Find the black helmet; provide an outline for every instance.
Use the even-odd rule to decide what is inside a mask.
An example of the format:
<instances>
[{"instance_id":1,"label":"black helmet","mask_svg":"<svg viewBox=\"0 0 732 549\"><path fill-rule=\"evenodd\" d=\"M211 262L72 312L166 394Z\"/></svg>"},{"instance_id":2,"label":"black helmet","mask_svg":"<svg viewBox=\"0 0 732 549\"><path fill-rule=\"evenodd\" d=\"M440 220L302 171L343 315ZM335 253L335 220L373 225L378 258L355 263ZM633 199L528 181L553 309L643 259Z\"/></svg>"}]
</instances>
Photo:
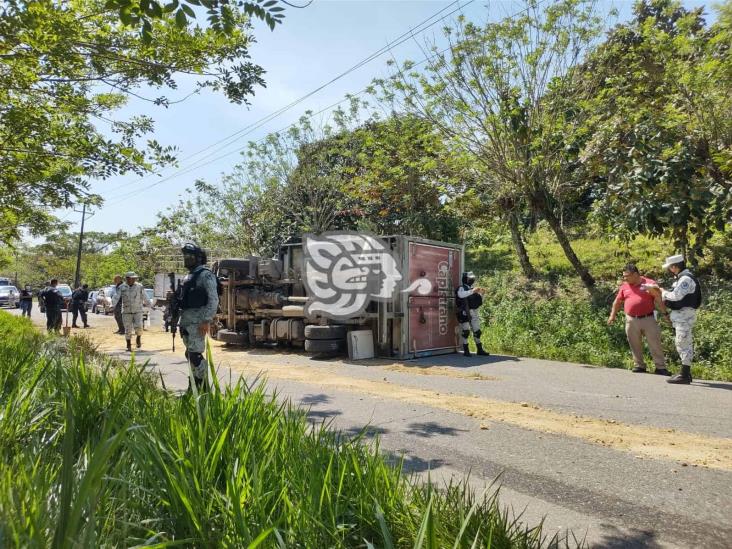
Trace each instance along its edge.
<instances>
[{"instance_id":1,"label":"black helmet","mask_svg":"<svg viewBox=\"0 0 732 549\"><path fill-rule=\"evenodd\" d=\"M203 249L196 245L192 243L187 243L180 249L184 255L191 255L195 256L200 264L205 265L207 262L207 254Z\"/></svg>"},{"instance_id":2,"label":"black helmet","mask_svg":"<svg viewBox=\"0 0 732 549\"><path fill-rule=\"evenodd\" d=\"M468 272L463 272L462 275L462 283L471 286L474 284L475 280L475 276L472 271Z\"/></svg>"}]
</instances>

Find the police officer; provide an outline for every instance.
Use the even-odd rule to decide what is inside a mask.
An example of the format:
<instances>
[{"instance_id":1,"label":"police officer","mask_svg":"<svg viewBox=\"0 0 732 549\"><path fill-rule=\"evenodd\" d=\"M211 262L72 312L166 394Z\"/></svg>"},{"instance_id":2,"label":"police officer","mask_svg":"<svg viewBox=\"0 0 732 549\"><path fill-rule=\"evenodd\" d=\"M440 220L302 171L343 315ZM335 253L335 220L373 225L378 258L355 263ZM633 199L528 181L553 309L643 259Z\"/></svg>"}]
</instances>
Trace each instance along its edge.
<instances>
[{"instance_id":1,"label":"police officer","mask_svg":"<svg viewBox=\"0 0 732 549\"><path fill-rule=\"evenodd\" d=\"M40 297L43 301L47 318L47 330L50 332L60 332L62 321L61 311L64 304L64 299L57 288L58 283L58 279L52 279L48 287L41 292Z\"/></svg>"},{"instance_id":2,"label":"police officer","mask_svg":"<svg viewBox=\"0 0 732 549\"><path fill-rule=\"evenodd\" d=\"M462 284L456 291L457 318L462 331L461 338L465 357L472 356L469 350L468 338L472 329L477 349L477 355L487 356L489 353L483 350L480 339L481 333L481 325L478 310L482 303L482 296L483 290L479 288L472 288L476 278L472 272L462 272Z\"/></svg>"},{"instance_id":3,"label":"police officer","mask_svg":"<svg viewBox=\"0 0 732 549\"><path fill-rule=\"evenodd\" d=\"M87 320L86 307L89 294L88 289L88 285L85 284L74 291L72 295L72 299L71 308L73 317L72 318L72 327L79 328L76 322L78 317L80 315L85 329L89 327Z\"/></svg>"},{"instance_id":4,"label":"police officer","mask_svg":"<svg viewBox=\"0 0 732 549\"><path fill-rule=\"evenodd\" d=\"M681 360L682 366L681 372L667 380L668 383L677 384L690 384L692 380L691 373L691 367L693 356L693 327L696 321L697 311L702 302L702 296L701 287L698 280L686 266L683 254L668 257L662 267L676 276L671 290L658 290L665 306L671 312L666 314L670 319L675 331L675 345Z\"/></svg>"},{"instance_id":5,"label":"police officer","mask_svg":"<svg viewBox=\"0 0 732 549\"><path fill-rule=\"evenodd\" d=\"M141 348L141 336L143 332L143 305L150 305L150 302L141 284L137 282L138 276L135 272L127 272L125 276L125 282L119 286L112 301L112 305L116 307L120 301L122 304L122 313L126 342L126 350L132 352L131 343L132 334L134 330L136 337L136 348Z\"/></svg>"},{"instance_id":6,"label":"police officer","mask_svg":"<svg viewBox=\"0 0 732 549\"><path fill-rule=\"evenodd\" d=\"M208 377L207 373L208 365L203 355L205 351L205 339L210 330L211 324L218 308L219 299L218 294L218 285L216 277L205 265L207 261L207 256L204 250L194 244L188 243L182 249L184 264L189 271L183 282L180 292L180 305L181 311L179 324L181 336L186 347L185 355L192 370L194 380L197 388L201 390L206 388Z\"/></svg>"}]
</instances>

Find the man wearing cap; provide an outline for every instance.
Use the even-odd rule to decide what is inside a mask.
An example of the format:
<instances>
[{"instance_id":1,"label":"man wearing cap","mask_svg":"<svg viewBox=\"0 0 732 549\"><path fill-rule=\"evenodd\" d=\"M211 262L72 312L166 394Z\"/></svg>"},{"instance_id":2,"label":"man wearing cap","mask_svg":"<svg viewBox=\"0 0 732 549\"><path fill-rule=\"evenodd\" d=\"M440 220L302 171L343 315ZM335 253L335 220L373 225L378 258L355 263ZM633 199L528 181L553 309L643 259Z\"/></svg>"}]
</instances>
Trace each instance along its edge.
<instances>
[{"instance_id":1,"label":"man wearing cap","mask_svg":"<svg viewBox=\"0 0 732 549\"><path fill-rule=\"evenodd\" d=\"M472 288L475 281L475 275L471 272L463 272L461 279L462 284L456 291L456 311L457 319L461 329L461 337L464 353L464 357L471 357L468 342L468 338L472 328L473 336L477 350L477 355L486 356L490 354L483 349L481 339L481 325L478 310L482 303L482 296L483 290L480 288Z\"/></svg>"},{"instance_id":2,"label":"man wearing cap","mask_svg":"<svg viewBox=\"0 0 732 549\"><path fill-rule=\"evenodd\" d=\"M646 372L646 368L643 350L643 336L645 336L655 367L654 373L667 376L672 375L666 368L660 330L654 314L657 302L660 309L665 312L665 306L660 302L660 298L655 296L648 290L648 286L656 286L656 282L649 278L641 276L636 265L628 262L623 269L623 282L619 289L613 304L607 323L609 325L613 323L619 310L623 307L625 315L625 330L627 338L634 360L635 366L632 371L636 373Z\"/></svg>"},{"instance_id":3,"label":"man wearing cap","mask_svg":"<svg viewBox=\"0 0 732 549\"><path fill-rule=\"evenodd\" d=\"M114 295L112 302L113 307L117 306L118 302L122 302L122 315L125 332L127 351L132 352L131 341L133 330L136 336L136 346L139 350L141 346L141 338L143 331L143 305L150 306L150 301L145 293L142 285L137 281L138 275L133 272L127 272L125 276L125 282L120 285Z\"/></svg>"},{"instance_id":4,"label":"man wearing cap","mask_svg":"<svg viewBox=\"0 0 732 549\"><path fill-rule=\"evenodd\" d=\"M653 288L654 293L662 298L664 304L670 311L669 317L675 331L675 345L682 364L681 372L669 379L667 383L678 384L690 384L692 380L691 373L691 368L693 356L693 327L696 321L697 311L702 302L701 286L698 280L686 267L684 255L675 255L666 258L663 268L668 270L676 277L671 290L663 290L659 288Z\"/></svg>"},{"instance_id":5,"label":"man wearing cap","mask_svg":"<svg viewBox=\"0 0 732 549\"><path fill-rule=\"evenodd\" d=\"M207 386L208 372L208 365L203 355L206 349L205 344L205 339L218 308L219 299L217 278L205 265L207 261L207 255L205 251L196 245L188 243L181 250L183 254L184 264L189 271L184 280L181 289L180 302L181 312L179 324L181 336L186 348L185 355L189 362L192 372L195 384L198 390L205 390Z\"/></svg>"}]
</instances>

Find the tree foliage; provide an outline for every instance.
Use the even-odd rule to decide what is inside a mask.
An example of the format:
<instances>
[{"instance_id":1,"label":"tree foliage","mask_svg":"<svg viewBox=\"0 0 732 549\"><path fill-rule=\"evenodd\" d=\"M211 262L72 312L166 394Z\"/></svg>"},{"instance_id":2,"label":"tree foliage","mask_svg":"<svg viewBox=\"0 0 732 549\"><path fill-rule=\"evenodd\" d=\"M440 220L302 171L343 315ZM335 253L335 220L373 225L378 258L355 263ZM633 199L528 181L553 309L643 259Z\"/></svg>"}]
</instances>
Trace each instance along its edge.
<instances>
[{"instance_id":1,"label":"tree foliage","mask_svg":"<svg viewBox=\"0 0 732 549\"><path fill-rule=\"evenodd\" d=\"M697 256L703 254L715 232L724 230L732 214L732 6L729 1L721 9L717 22L710 27L705 26L701 8L688 10L675 0L653 0L636 3L634 20L614 29L604 44L590 57L585 67L588 97L582 105L587 117L584 131L590 136L581 154L586 173L597 178L595 218L602 227L627 240L638 234L667 237L694 262Z\"/></svg>"},{"instance_id":2,"label":"tree foliage","mask_svg":"<svg viewBox=\"0 0 732 549\"><path fill-rule=\"evenodd\" d=\"M100 197L89 194L90 179L105 179L117 174L140 173L175 161L175 149L144 137L153 132L153 121L144 115L118 120L113 115L131 95L165 107L176 101L164 96L144 97L139 90L176 90L179 76L199 77L195 91L207 88L222 92L234 103L245 103L257 86L263 85L263 69L249 61L249 48L252 42L247 6L254 3L205 2L201 4L217 12L222 25L192 26L178 14L196 15L190 5L199 1L175 2L162 7L153 1L124 0L8 0L0 10L0 164L0 241L7 242L18 237L23 227L35 234L47 233L52 227L51 209L67 207L81 200L99 204Z\"/></svg>"},{"instance_id":3,"label":"tree foliage","mask_svg":"<svg viewBox=\"0 0 732 549\"><path fill-rule=\"evenodd\" d=\"M559 208L567 171L565 144L562 140L563 113L552 108L547 96L552 93L568 98L577 93L574 83L576 68L583 56L598 38L602 24L591 2L580 0L561 0L545 6L534 0L527 0L520 14L480 26L460 18L454 27L444 30L450 44L447 51L431 46L426 66L418 68L413 62L406 62L391 79L376 81L375 88L385 100L398 103L401 108L427 118L473 157L473 168L479 174L477 192L484 206L502 217L513 233L513 241L526 276L534 273L518 230L517 216L527 207L548 222L573 266L588 288L593 289L594 280L575 253L563 228Z\"/></svg>"}]
</instances>

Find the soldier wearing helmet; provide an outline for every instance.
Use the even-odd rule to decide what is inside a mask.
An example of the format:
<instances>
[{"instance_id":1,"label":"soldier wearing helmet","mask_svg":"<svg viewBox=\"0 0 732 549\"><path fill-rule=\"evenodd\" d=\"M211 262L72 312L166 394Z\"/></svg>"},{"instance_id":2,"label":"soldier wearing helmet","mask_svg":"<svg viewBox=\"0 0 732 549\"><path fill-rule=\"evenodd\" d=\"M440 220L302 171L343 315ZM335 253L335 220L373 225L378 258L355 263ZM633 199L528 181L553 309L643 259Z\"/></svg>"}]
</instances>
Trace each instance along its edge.
<instances>
[{"instance_id":1,"label":"soldier wearing helmet","mask_svg":"<svg viewBox=\"0 0 732 549\"><path fill-rule=\"evenodd\" d=\"M189 243L183 246L182 250L185 267L190 271L183 281L180 298L181 315L179 323L181 336L186 348L185 355L189 362L197 390L204 390L207 386L207 376L208 365L204 357L206 335L210 332L211 324L218 308L219 299L218 292L218 283L215 275L205 267L207 260L206 252L196 245Z\"/></svg>"},{"instance_id":2,"label":"soldier wearing helmet","mask_svg":"<svg viewBox=\"0 0 732 549\"><path fill-rule=\"evenodd\" d=\"M482 296L483 290L480 288L472 288L476 278L472 272L463 272L461 280L462 284L456 291L456 307L457 319L460 325L464 355L466 358L472 356L469 349L468 338L472 329L473 335L476 345L478 355L486 356L490 354L484 350L480 339L481 333L481 325L478 310L482 303Z\"/></svg>"}]
</instances>

